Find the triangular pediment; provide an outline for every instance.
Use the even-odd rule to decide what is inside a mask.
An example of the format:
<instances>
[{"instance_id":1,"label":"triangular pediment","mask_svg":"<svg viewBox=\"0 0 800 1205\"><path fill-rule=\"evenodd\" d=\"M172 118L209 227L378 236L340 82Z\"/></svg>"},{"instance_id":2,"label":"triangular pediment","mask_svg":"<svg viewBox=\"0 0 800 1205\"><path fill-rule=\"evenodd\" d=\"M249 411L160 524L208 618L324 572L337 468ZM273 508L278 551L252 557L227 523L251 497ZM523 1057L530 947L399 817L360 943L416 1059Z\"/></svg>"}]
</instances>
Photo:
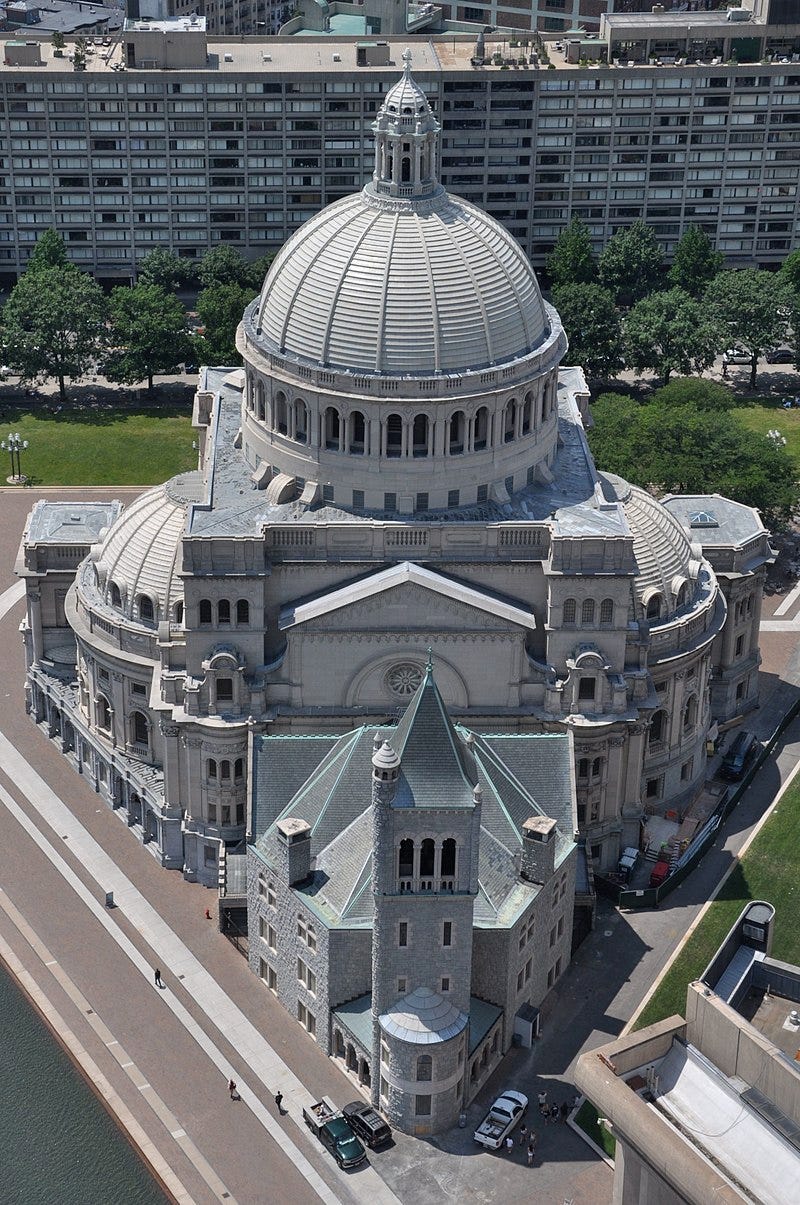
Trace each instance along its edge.
<instances>
[{"instance_id":1,"label":"triangular pediment","mask_svg":"<svg viewBox=\"0 0 800 1205\"><path fill-rule=\"evenodd\" d=\"M407 623L412 613L418 609L425 615L425 606L433 596L445 601L452 611L481 613L481 626L507 628L509 623L528 629L535 629L536 623L533 612L501 596L443 575L412 562L403 562L317 596L288 604L281 610L280 629L287 629L332 616L336 612L347 610L351 617L365 617L370 613L384 615L388 607L396 607L406 613L402 623Z\"/></svg>"}]
</instances>

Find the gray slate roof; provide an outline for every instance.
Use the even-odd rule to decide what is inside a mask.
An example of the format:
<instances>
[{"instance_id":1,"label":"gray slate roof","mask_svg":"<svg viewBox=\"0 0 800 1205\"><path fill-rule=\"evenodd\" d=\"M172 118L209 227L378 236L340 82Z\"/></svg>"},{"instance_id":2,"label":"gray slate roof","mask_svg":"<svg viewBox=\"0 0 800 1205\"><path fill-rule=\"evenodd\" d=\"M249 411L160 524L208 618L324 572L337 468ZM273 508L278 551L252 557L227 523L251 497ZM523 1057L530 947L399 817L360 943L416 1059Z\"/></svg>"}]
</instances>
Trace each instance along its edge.
<instances>
[{"instance_id":1,"label":"gray slate roof","mask_svg":"<svg viewBox=\"0 0 800 1205\"><path fill-rule=\"evenodd\" d=\"M371 810L372 760L375 734L387 739L401 757L401 771L394 807L474 807L473 788L479 782L482 790L481 843L479 854L479 892L475 906L475 922L481 926L510 925L541 888L518 878L522 823L532 815L548 815L557 821L556 865L573 849L573 769L568 735L479 736L453 725L430 670L396 728L363 727L339 736L283 737L260 736L254 740L253 811L256 849L269 864L276 856L275 821L291 816L306 821L312 828L313 875L309 881L296 889L329 925L360 926L371 924L372 814Z\"/></svg>"}]
</instances>

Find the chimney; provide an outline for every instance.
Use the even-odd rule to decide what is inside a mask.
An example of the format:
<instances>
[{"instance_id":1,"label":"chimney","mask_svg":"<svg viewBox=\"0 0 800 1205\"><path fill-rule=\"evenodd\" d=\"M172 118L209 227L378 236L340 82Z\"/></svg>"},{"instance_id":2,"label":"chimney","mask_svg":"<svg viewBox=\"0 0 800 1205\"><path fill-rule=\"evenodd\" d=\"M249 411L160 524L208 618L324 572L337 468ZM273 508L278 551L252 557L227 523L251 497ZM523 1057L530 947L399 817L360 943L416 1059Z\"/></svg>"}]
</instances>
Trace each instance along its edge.
<instances>
[{"instance_id":1,"label":"chimney","mask_svg":"<svg viewBox=\"0 0 800 1205\"><path fill-rule=\"evenodd\" d=\"M520 869L521 878L531 883L544 884L553 876L555 865L556 821L546 816L529 817L522 825L523 842Z\"/></svg>"},{"instance_id":2,"label":"chimney","mask_svg":"<svg viewBox=\"0 0 800 1205\"><path fill-rule=\"evenodd\" d=\"M278 822L276 826L279 850L281 854L281 869L290 887L307 880L311 872L311 829L308 823L296 818L288 817Z\"/></svg>"}]
</instances>

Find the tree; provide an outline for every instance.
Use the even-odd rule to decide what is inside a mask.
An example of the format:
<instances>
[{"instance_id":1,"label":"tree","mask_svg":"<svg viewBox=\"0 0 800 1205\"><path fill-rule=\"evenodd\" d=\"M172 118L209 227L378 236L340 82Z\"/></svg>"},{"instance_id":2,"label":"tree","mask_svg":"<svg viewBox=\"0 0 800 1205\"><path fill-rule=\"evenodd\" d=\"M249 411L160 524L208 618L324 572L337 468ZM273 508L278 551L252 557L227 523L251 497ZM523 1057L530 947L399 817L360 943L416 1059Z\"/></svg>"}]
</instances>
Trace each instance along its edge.
<instances>
[{"instance_id":1,"label":"tree","mask_svg":"<svg viewBox=\"0 0 800 1205\"><path fill-rule=\"evenodd\" d=\"M65 378L78 381L91 370L104 342L106 302L101 289L91 278L70 263L25 273L15 286L3 311L3 337L7 362L24 380L31 381L53 377L58 380L61 400L65 400Z\"/></svg>"},{"instance_id":2,"label":"tree","mask_svg":"<svg viewBox=\"0 0 800 1205\"><path fill-rule=\"evenodd\" d=\"M667 383L672 372L700 372L712 363L719 349L721 336L718 324L708 316L704 305L678 287L643 298L630 310L624 325L625 358L629 367L654 370Z\"/></svg>"},{"instance_id":3,"label":"tree","mask_svg":"<svg viewBox=\"0 0 800 1205\"><path fill-rule=\"evenodd\" d=\"M793 297L787 286L776 274L755 269L721 271L709 285L704 296L706 304L730 341L744 345L751 354L750 388L755 389L758 362L765 350L780 344L786 339Z\"/></svg>"},{"instance_id":4,"label":"tree","mask_svg":"<svg viewBox=\"0 0 800 1205\"><path fill-rule=\"evenodd\" d=\"M260 292L267 274L275 258L276 252L271 252L265 254L247 265L247 279L245 283Z\"/></svg>"},{"instance_id":5,"label":"tree","mask_svg":"<svg viewBox=\"0 0 800 1205\"><path fill-rule=\"evenodd\" d=\"M138 264L138 282L159 286L169 292L174 292L193 282L195 278L195 267L191 262L168 249L159 247L148 253Z\"/></svg>"},{"instance_id":6,"label":"tree","mask_svg":"<svg viewBox=\"0 0 800 1205\"><path fill-rule=\"evenodd\" d=\"M594 427L589 433L589 441L599 467L619 474L642 487L656 491L705 494L717 492L760 509L769 523L777 524L789 517L800 496L794 466L785 447L765 437L754 436L733 414L721 415L689 405L638 404L630 399L609 393L601 397L593 408Z\"/></svg>"},{"instance_id":7,"label":"tree","mask_svg":"<svg viewBox=\"0 0 800 1205\"><path fill-rule=\"evenodd\" d=\"M236 331L246 307L254 298L254 291L234 283L224 284L216 283L203 290L197 299L197 313L206 330L201 348L202 356L207 362L222 364L240 364L241 360L235 344Z\"/></svg>"},{"instance_id":8,"label":"tree","mask_svg":"<svg viewBox=\"0 0 800 1205\"><path fill-rule=\"evenodd\" d=\"M731 389L720 382L701 377L679 377L673 379L652 394L652 403L665 406L680 406L691 405L698 409L721 412L735 408L739 404Z\"/></svg>"},{"instance_id":9,"label":"tree","mask_svg":"<svg viewBox=\"0 0 800 1205\"><path fill-rule=\"evenodd\" d=\"M26 268L26 273L30 274L47 268L68 266L69 262L63 238L54 228L50 228L40 235L29 258Z\"/></svg>"},{"instance_id":10,"label":"tree","mask_svg":"<svg viewBox=\"0 0 800 1205\"><path fill-rule=\"evenodd\" d=\"M630 306L659 287L663 271L663 256L652 229L639 219L631 225L618 231L607 243L600 257L598 272L600 283L611 291L619 305Z\"/></svg>"},{"instance_id":11,"label":"tree","mask_svg":"<svg viewBox=\"0 0 800 1205\"><path fill-rule=\"evenodd\" d=\"M135 287L115 287L110 297L111 325L109 339L112 349L106 359L103 370L109 380L132 384L147 378L148 389L152 389L154 375L178 371L180 364L194 357L194 344L186 328L186 314L178 299L159 286L140 281Z\"/></svg>"},{"instance_id":12,"label":"tree","mask_svg":"<svg viewBox=\"0 0 800 1205\"><path fill-rule=\"evenodd\" d=\"M561 233L546 260L546 269L549 275L554 289L560 286L590 283L596 279L597 271L593 256L590 231L580 217L576 215Z\"/></svg>"},{"instance_id":13,"label":"tree","mask_svg":"<svg viewBox=\"0 0 800 1205\"><path fill-rule=\"evenodd\" d=\"M800 247L789 253L782 265L779 271L778 276L782 284L786 286L794 296L800 299Z\"/></svg>"},{"instance_id":14,"label":"tree","mask_svg":"<svg viewBox=\"0 0 800 1205\"><path fill-rule=\"evenodd\" d=\"M590 377L612 377L623 367L621 322L611 294L599 285L587 283L575 283L560 286L554 290L553 300L562 320L570 345L570 361L581 365Z\"/></svg>"},{"instance_id":15,"label":"tree","mask_svg":"<svg viewBox=\"0 0 800 1205\"><path fill-rule=\"evenodd\" d=\"M204 254L200 262L198 274L201 285L205 289L218 284L228 285L249 286L249 265L238 250L226 244L220 244Z\"/></svg>"},{"instance_id":16,"label":"tree","mask_svg":"<svg viewBox=\"0 0 800 1205\"><path fill-rule=\"evenodd\" d=\"M52 35L52 43L54 50L54 57L62 57L65 44L65 39L63 33L57 29Z\"/></svg>"},{"instance_id":17,"label":"tree","mask_svg":"<svg viewBox=\"0 0 800 1205\"><path fill-rule=\"evenodd\" d=\"M711 280L715 277L722 268L725 257L714 249L706 233L698 227L690 226L685 230L676 247L672 264L666 277L672 286L680 288L695 298L700 298Z\"/></svg>"}]
</instances>

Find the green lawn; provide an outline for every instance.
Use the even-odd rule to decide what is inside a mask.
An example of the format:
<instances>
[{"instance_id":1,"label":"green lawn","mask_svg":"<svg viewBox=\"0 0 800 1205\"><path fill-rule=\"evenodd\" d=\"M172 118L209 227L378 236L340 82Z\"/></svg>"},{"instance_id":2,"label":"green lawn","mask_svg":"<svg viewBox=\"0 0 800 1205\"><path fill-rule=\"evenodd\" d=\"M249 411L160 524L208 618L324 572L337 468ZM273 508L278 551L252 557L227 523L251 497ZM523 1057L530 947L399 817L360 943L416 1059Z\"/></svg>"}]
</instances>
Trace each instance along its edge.
<instances>
[{"instance_id":1,"label":"green lawn","mask_svg":"<svg viewBox=\"0 0 800 1205\"><path fill-rule=\"evenodd\" d=\"M58 413L54 413L56 404L49 399L47 404L0 405L0 439L13 430L29 441L30 447L21 455L21 468L33 486L128 485L156 485L175 474L196 467L196 452L192 450L191 406L170 401L154 407L133 403L122 406L65 405ZM0 485L10 472L10 458L0 450Z\"/></svg>"},{"instance_id":2,"label":"green lawn","mask_svg":"<svg viewBox=\"0 0 800 1205\"><path fill-rule=\"evenodd\" d=\"M779 960L800 965L800 927L797 923L800 906L800 785L795 783L785 794L762 830L728 880L635 1023L637 1029L676 1014L684 1015L687 985L703 972L746 903L753 899L765 899L776 908L775 930L772 956Z\"/></svg>"},{"instance_id":3,"label":"green lawn","mask_svg":"<svg viewBox=\"0 0 800 1205\"><path fill-rule=\"evenodd\" d=\"M575 1122L600 1149L604 1151L607 1156L613 1160L615 1156L616 1140L607 1128L598 1126L598 1112L589 1100L585 1100L575 1116Z\"/></svg>"},{"instance_id":4,"label":"green lawn","mask_svg":"<svg viewBox=\"0 0 800 1205\"><path fill-rule=\"evenodd\" d=\"M765 436L769 429L778 429L787 441L787 448L800 474L800 409L782 410L780 400L762 399L750 405L736 408L732 412L749 430Z\"/></svg>"}]
</instances>

